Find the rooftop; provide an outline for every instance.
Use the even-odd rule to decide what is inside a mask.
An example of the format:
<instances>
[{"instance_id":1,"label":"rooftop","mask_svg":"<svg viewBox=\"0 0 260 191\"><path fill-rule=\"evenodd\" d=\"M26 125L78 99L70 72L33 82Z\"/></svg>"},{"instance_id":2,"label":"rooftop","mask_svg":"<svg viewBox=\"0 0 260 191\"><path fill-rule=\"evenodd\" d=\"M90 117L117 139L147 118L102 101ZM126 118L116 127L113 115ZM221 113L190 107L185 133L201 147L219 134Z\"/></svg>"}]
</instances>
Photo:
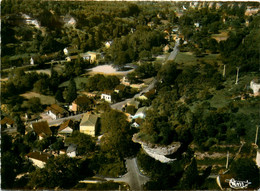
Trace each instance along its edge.
<instances>
[{"instance_id":1,"label":"rooftop","mask_svg":"<svg viewBox=\"0 0 260 191\"><path fill-rule=\"evenodd\" d=\"M51 106L48 106L46 110L51 110L51 112L57 115L57 114L61 114L68 113L65 109L56 104L52 104Z\"/></svg>"},{"instance_id":2,"label":"rooftop","mask_svg":"<svg viewBox=\"0 0 260 191\"><path fill-rule=\"evenodd\" d=\"M47 135L51 136L52 135L52 131L51 131L47 122L48 121L42 121L38 122L32 124L33 129L38 136Z\"/></svg>"},{"instance_id":3,"label":"rooftop","mask_svg":"<svg viewBox=\"0 0 260 191\"><path fill-rule=\"evenodd\" d=\"M98 116L99 115L96 115L87 113L85 114L84 114L80 124L80 126L95 126L97 122Z\"/></svg>"},{"instance_id":4,"label":"rooftop","mask_svg":"<svg viewBox=\"0 0 260 191\"><path fill-rule=\"evenodd\" d=\"M115 89L116 90L123 91L124 90L126 86L122 84L120 84L116 86Z\"/></svg>"},{"instance_id":5,"label":"rooftop","mask_svg":"<svg viewBox=\"0 0 260 191\"><path fill-rule=\"evenodd\" d=\"M1 125L7 124L11 125L14 124L14 120L11 119L7 117L4 117L1 121Z\"/></svg>"},{"instance_id":6,"label":"rooftop","mask_svg":"<svg viewBox=\"0 0 260 191\"><path fill-rule=\"evenodd\" d=\"M43 162L47 162L47 161L51 155L47 153L37 152L31 152L26 155L26 156L30 158L39 160Z\"/></svg>"},{"instance_id":7,"label":"rooftop","mask_svg":"<svg viewBox=\"0 0 260 191\"><path fill-rule=\"evenodd\" d=\"M110 95L114 92L111 90L105 90L101 93L104 94Z\"/></svg>"},{"instance_id":8,"label":"rooftop","mask_svg":"<svg viewBox=\"0 0 260 191\"><path fill-rule=\"evenodd\" d=\"M70 119L60 125L60 129L59 127L58 131L61 131L67 127L71 127L73 125L73 121Z\"/></svg>"}]
</instances>

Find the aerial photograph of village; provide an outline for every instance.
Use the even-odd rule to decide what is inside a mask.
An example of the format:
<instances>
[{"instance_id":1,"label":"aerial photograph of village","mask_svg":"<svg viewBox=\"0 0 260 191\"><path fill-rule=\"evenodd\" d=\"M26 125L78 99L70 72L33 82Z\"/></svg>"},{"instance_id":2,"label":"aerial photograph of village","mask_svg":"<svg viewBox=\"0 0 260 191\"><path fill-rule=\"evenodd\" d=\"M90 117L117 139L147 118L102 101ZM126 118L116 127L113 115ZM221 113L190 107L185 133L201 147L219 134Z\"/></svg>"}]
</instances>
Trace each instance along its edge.
<instances>
[{"instance_id":1,"label":"aerial photograph of village","mask_svg":"<svg viewBox=\"0 0 260 191\"><path fill-rule=\"evenodd\" d=\"M1 7L1 120L1 190L186 190L257 190L260 186L260 12L259 2L181 1L130 1L44 0L1 0Z\"/></svg>"}]
</instances>

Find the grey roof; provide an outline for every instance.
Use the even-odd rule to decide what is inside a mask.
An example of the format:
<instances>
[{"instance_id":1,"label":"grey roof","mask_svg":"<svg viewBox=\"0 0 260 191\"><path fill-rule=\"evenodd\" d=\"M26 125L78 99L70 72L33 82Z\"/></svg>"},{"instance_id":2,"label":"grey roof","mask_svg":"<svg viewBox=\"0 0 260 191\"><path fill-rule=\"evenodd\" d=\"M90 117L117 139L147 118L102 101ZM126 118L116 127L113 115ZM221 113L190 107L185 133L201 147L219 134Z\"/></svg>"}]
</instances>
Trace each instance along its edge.
<instances>
[{"instance_id":1,"label":"grey roof","mask_svg":"<svg viewBox=\"0 0 260 191\"><path fill-rule=\"evenodd\" d=\"M85 113L81 121L80 126L95 126L97 122L98 116L99 115L90 114L86 113L86 115Z\"/></svg>"},{"instance_id":2,"label":"grey roof","mask_svg":"<svg viewBox=\"0 0 260 191\"><path fill-rule=\"evenodd\" d=\"M76 151L77 147L77 145L75 144L70 144L69 147L68 147L66 152L69 153Z\"/></svg>"}]
</instances>

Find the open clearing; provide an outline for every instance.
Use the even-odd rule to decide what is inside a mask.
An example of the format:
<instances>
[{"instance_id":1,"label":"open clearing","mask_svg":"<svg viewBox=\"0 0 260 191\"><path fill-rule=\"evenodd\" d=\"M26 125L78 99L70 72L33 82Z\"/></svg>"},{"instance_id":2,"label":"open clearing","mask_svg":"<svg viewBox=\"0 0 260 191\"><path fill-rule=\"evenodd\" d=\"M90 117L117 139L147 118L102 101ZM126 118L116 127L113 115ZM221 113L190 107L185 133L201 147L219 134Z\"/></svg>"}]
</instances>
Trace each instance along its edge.
<instances>
[{"instance_id":1,"label":"open clearing","mask_svg":"<svg viewBox=\"0 0 260 191\"><path fill-rule=\"evenodd\" d=\"M194 65L198 64L202 61L204 61L208 63L211 63L218 62L218 58L219 54L210 54L206 55L203 57L197 57L190 52L178 52L178 53L175 59L175 62L179 64L183 64L185 66L190 65Z\"/></svg>"},{"instance_id":2,"label":"open clearing","mask_svg":"<svg viewBox=\"0 0 260 191\"><path fill-rule=\"evenodd\" d=\"M78 90L81 89L82 89L81 84L83 83L87 83L87 77L78 77L74 78L74 80L76 84L76 86ZM63 82L63 83L59 85L59 88L66 87L68 87L69 83L69 81L65 81L67 82Z\"/></svg>"},{"instance_id":3,"label":"open clearing","mask_svg":"<svg viewBox=\"0 0 260 191\"><path fill-rule=\"evenodd\" d=\"M42 104L47 105L54 104L55 102L55 100L53 96L48 96L44 95L34 92L29 92L19 95L22 96L27 99L34 98L32 97L36 97L40 98Z\"/></svg>"},{"instance_id":4,"label":"open clearing","mask_svg":"<svg viewBox=\"0 0 260 191\"><path fill-rule=\"evenodd\" d=\"M135 69L133 69L126 71L116 71L118 70L111 65L101 65L87 70L91 72L89 73L90 75L95 74L101 73L102 74L117 75L126 75L128 73L133 71Z\"/></svg>"}]
</instances>

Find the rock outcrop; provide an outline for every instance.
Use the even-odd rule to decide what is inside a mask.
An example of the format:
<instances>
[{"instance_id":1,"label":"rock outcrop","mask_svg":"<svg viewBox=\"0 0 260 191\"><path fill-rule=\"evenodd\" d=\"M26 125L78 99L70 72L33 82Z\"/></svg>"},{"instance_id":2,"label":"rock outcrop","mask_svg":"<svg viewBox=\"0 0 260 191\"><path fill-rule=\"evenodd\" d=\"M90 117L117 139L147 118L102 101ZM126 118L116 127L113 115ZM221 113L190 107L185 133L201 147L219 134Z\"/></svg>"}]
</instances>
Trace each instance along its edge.
<instances>
[{"instance_id":1,"label":"rock outcrop","mask_svg":"<svg viewBox=\"0 0 260 191\"><path fill-rule=\"evenodd\" d=\"M179 142L173 142L172 144L165 146L161 146L149 143L143 142L143 141L139 139L138 134L134 134L133 139L132 137L133 142L141 144L142 147L145 152L151 157L157 160L158 160L163 163L167 163L172 162L178 159L171 159L167 157L166 156L166 155L170 155L174 153L178 150L181 145L181 143Z\"/></svg>"}]
</instances>

